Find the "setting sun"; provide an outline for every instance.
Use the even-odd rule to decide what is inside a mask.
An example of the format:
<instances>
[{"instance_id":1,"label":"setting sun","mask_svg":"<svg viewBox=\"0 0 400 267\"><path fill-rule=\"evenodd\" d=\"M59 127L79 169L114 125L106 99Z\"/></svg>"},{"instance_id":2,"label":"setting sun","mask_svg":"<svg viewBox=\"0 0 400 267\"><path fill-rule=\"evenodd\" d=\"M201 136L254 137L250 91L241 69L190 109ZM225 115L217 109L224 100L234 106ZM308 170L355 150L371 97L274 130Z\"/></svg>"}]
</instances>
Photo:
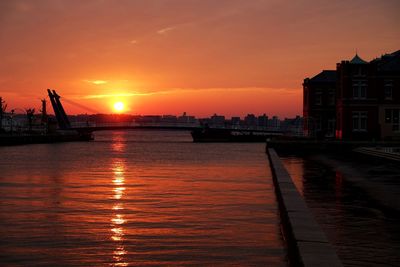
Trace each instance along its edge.
<instances>
[{"instance_id":1,"label":"setting sun","mask_svg":"<svg viewBox=\"0 0 400 267\"><path fill-rule=\"evenodd\" d=\"M114 110L118 112L122 112L124 109L124 103L120 102L116 102L115 104L114 102Z\"/></svg>"}]
</instances>

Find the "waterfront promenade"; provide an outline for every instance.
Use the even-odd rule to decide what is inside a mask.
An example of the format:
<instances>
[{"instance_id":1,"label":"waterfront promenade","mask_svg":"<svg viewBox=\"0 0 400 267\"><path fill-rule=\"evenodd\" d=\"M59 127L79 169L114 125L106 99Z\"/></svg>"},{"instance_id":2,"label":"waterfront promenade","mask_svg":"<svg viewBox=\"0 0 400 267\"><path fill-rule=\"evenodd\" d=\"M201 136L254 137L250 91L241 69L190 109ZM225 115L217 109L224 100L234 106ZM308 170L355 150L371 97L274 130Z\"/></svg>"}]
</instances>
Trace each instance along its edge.
<instances>
[{"instance_id":1,"label":"waterfront promenade","mask_svg":"<svg viewBox=\"0 0 400 267\"><path fill-rule=\"evenodd\" d=\"M384 158L366 157L362 155L342 156L339 157L334 155L322 155L321 154L310 157L314 160L328 166L345 177L345 179L361 190L364 191L367 196L383 208L391 212L400 214L400 199L399 195L400 189L400 161L391 160L387 160Z\"/></svg>"},{"instance_id":2,"label":"waterfront promenade","mask_svg":"<svg viewBox=\"0 0 400 267\"><path fill-rule=\"evenodd\" d=\"M368 158L357 158L355 154L317 154L300 156L281 153L280 156L285 167L291 176L299 192L329 240L335 249L344 266L398 266L400 259L398 252L400 248L400 233L399 229L400 219L398 209L400 186L400 170L396 163Z\"/></svg>"},{"instance_id":3,"label":"waterfront promenade","mask_svg":"<svg viewBox=\"0 0 400 267\"><path fill-rule=\"evenodd\" d=\"M292 266L303 266L307 267L316 266L325 266L338 267L343 266L336 254L335 250L326 237L326 235L315 220L314 216L307 206L304 200L300 195L295 186L293 181L275 150L271 148L267 148L267 152L274 180L275 190L279 204L283 230L289 251L289 259Z\"/></svg>"}]
</instances>

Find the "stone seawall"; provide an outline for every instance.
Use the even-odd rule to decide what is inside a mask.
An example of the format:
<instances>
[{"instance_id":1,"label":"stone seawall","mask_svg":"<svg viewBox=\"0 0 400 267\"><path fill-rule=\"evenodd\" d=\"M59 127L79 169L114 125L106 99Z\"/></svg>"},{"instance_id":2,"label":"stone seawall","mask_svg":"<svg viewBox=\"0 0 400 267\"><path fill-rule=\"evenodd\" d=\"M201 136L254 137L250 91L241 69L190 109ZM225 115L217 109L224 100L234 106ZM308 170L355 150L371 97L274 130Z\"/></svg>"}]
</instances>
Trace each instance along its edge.
<instances>
[{"instance_id":1,"label":"stone seawall","mask_svg":"<svg viewBox=\"0 0 400 267\"><path fill-rule=\"evenodd\" d=\"M302 265L306 267L313 266L330 266L334 267L339 266L343 266L336 253L336 252L312 214L305 202L297 190L290 176L285 168L276 152L273 148L267 148L267 152L273 176L276 194L278 199L281 217L283 224L284 235L288 245L290 264L294 266Z\"/></svg>"}]
</instances>

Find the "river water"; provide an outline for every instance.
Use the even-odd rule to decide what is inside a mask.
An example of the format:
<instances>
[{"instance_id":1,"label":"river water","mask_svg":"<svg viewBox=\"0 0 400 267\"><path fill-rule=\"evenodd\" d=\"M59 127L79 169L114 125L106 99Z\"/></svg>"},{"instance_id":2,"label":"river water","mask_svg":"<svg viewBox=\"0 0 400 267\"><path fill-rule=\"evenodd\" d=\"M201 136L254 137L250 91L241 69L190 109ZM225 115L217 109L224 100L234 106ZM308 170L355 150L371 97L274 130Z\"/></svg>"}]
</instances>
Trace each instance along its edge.
<instances>
[{"instance_id":1,"label":"river water","mask_svg":"<svg viewBox=\"0 0 400 267\"><path fill-rule=\"evenodd\" d=\"M0 266L191 266L217 265L222 266L286 266L286 249L280 233L280 220L264 144L192 144L190 134L182 132L117 131L97 133L95 142L70 143L0 147Z\"/></svg>"}]
</instances>

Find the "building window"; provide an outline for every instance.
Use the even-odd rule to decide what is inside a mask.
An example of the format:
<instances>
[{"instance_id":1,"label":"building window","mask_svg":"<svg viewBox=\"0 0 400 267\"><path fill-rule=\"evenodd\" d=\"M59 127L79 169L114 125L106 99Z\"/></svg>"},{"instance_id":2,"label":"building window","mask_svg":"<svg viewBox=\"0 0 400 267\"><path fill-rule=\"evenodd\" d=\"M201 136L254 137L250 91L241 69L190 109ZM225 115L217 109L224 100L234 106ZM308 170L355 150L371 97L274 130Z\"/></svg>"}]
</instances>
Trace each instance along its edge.
<instances>
[{"instance_id":1,"label":"building window","mask_svg":"<svg viewBox=\"0 0 400 267\"><path fill-rule=\"evenodd\" d=\"M315 105L322 105L322 92L320 91L316 91L315 96Z\"/></svg>"},{"instance_id":2,"label":"building window","mask_svg":"<svg viewBox=\"0 0 400 267\"><path fill-rule=\"evenodd\" d=\"M391 123L392 121L392 110L390 109L385 109L385 123Z\"/></svg>"},{"instance_id":3,"label":"building window","mask_svg":"<svg viewBox=\"0 0 400 267\"><path fill-rule=\"evenodd\" d=\"M328 130L327 136L332 137L330 136L334 136L335 131L336 127L336 123L335 119L330 119L329 118L328 123L327 132Z\"/></svg>"},{"instance_id":4,"label":"building window","mask_svg":"<svg viewBox=\"0 0 400 267\"><path fill-rule=\"evenodd\" d=\"M392 131L398 132L400 127L399 128L400 120L400 109L393 109L391 110L392 116Z\"/></svg>"},{"instance_id":5,"label":"building window","mask_svg":"<svg viewBox=\"0 0 400 267\"><path fill-rule=\"evenodd\" d=\"M364 68L362 66L358 66L355 68L353 68L352 72L352 76L355 77L364 77L366 76L366 72Z\"/></svg>"},{"instance_id":6,"label":"building window","mask_svg":"<svg viewBox=\"0 0 400 267\"><path fill-rule=\"evenodd\" d=\"M385 109L385 123L390 124L392 124L392 131L397 132L399 132L400 130L400 109Z\"/></svg>"},{"instance_id":7,"label":"building window","mask_svg":"<svg viewBox=\"0 0 400 267\"><path fill-rule=\"evenodd\" d=\"M322 129L322 119L321 117L317 117L316 120L316 130L321 131Z\"/></svg>"},{"instance_id":8,"label":"building window","mask_svg":"<svg viewBox=\"0 0 400 267\"><path fill-rule=\"evenodd\" d=\"M366 99L367 95L367 85L366 80L353 80L353 85L352 83L353 91L353 99Z\"/></svg>"},{"instance_id":9,"label":"building window","mask_svg":"<svg viewBox=\"0 0 400 267\"><path fill-rule=\"evenodd\" d=\"M329 91L328 96L328 101L329 105L335 105L335 95L334 91Z\"/></svg>"},{"instance_id":10,"label":"building window","mask_svg":"<svg viewBox=\"0 0 400 267\"><path fill-rule=\"evenodd\" d=\"M367 131L367 121L368 117L367 116L367 112L353 112L352 116L353 122L353 131Z\"/></svg>"},{"instance_id":11,"label":"building window","mask_svg":"<svg viewBox=\"0 0 400 267\"><path fill-rule=\"evenodd\" d=\"M399 114L400 116L399 112L400 114L399 110L400 111L399 109L394 109L392 110L393 120L393 124L399 124Z\"/></svg>"},{"instance_id":12,"label":"building window","mask_svg":"<svg viewBox=\"0 0 400 267\"><path fill-rule=\"evenodd\" d=\"M398 124L400 123L400 109L385 109L385 123L389 123Z\"/></svg>"},{"instance_id":13,"label":"building window","mask_svg":"<svg viewBox=\"0 0 400 267\"><path fill-rule=\"evenodd\" d=\"M391 80L385 80L384 83L384 99L387 100L392 100L393 83L393 81Z\"/></svg>"}]
</instances>

